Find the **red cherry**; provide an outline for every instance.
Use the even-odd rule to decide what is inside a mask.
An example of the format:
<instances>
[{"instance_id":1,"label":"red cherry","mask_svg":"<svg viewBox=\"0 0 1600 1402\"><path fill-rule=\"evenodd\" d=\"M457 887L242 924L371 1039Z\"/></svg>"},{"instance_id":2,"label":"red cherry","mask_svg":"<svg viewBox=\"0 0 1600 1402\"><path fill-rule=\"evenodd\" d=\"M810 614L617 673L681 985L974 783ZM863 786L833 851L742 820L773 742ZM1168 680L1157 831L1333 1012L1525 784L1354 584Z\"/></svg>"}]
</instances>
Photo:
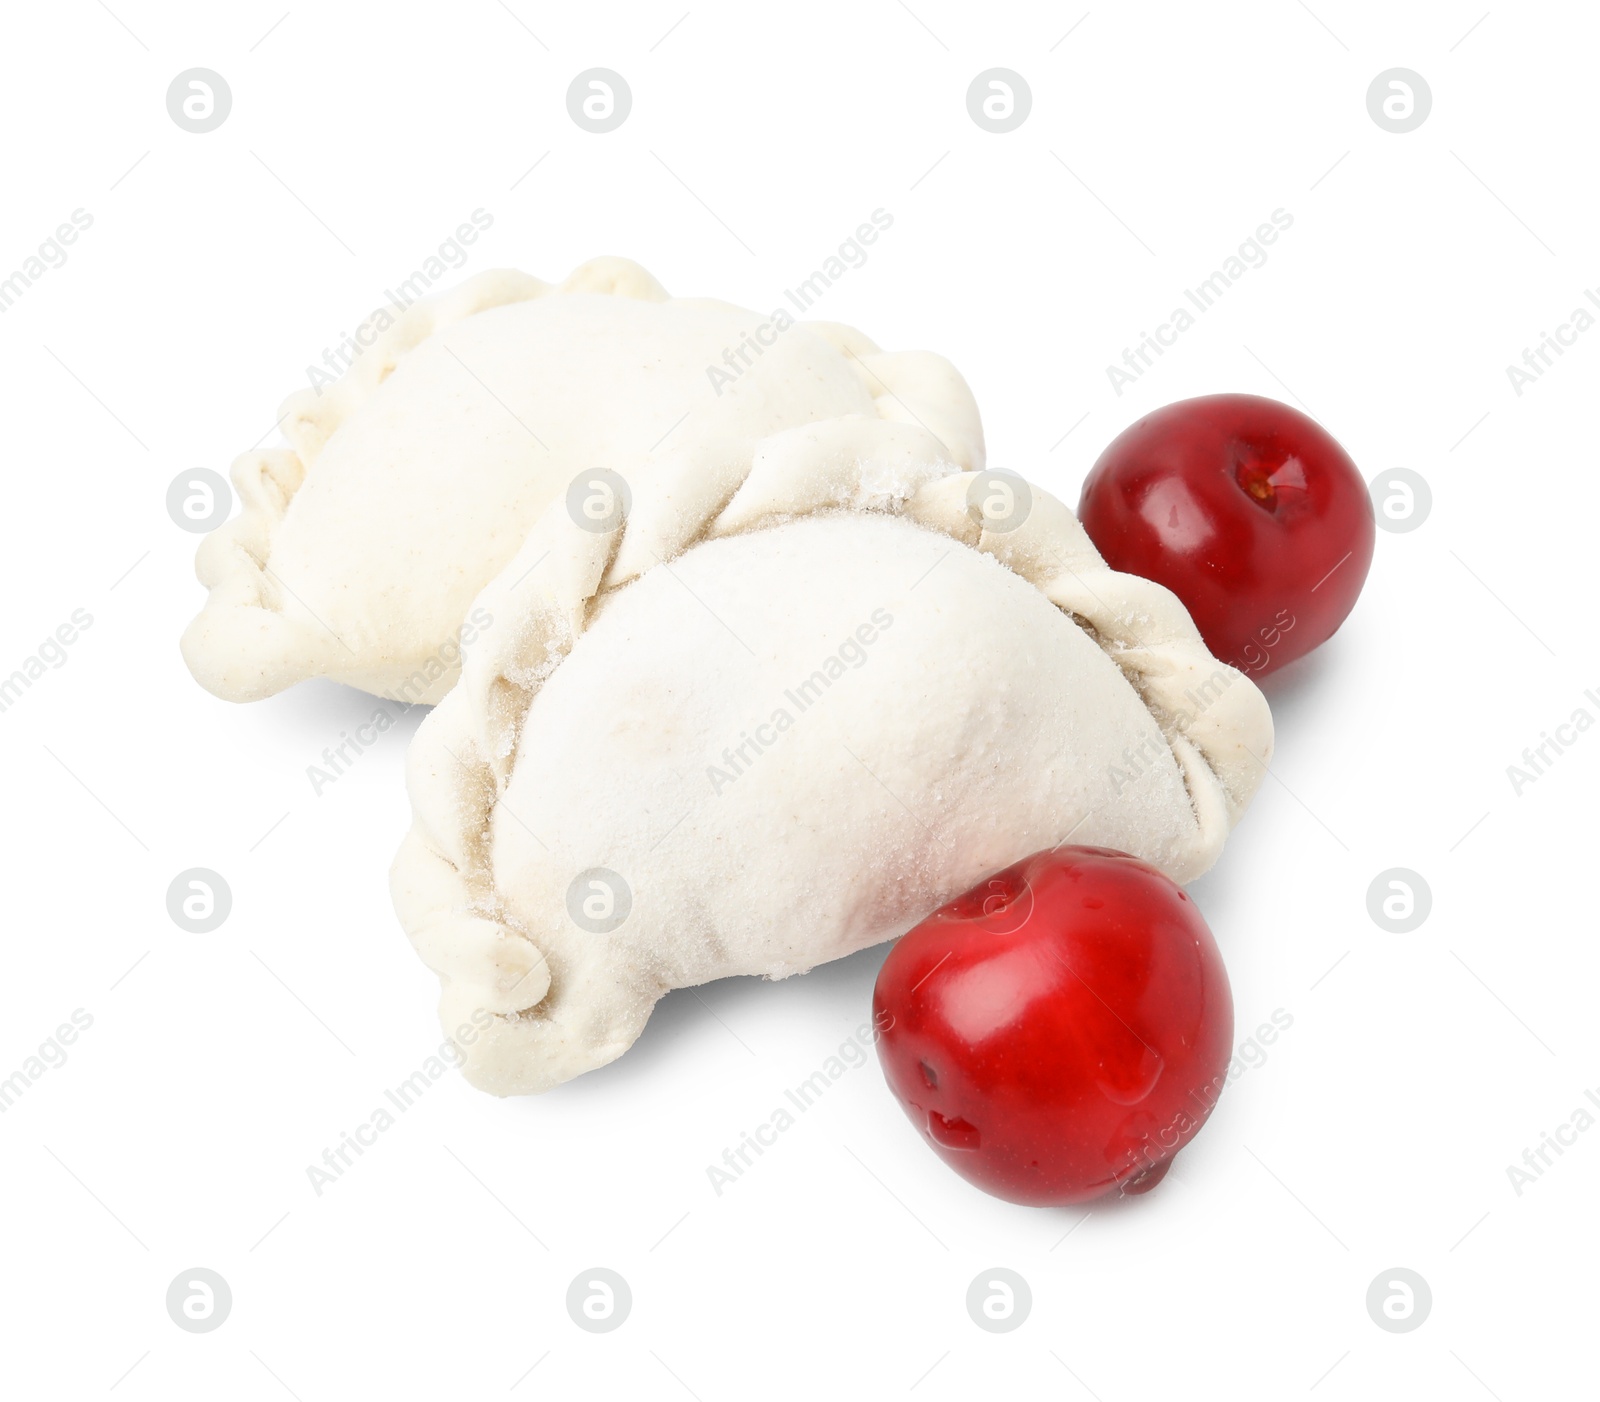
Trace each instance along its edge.
<instances>
[{"instance_id":1,"label":"red cherry","mask_svg":"<svg viewBox=\"0 0 1600 1402\"><path fill-rule=\"evenodd\" d=\"M1154 1186L1208 1117L1226 1080L1233 1024L1231 992L1219 951L1205 922L1183 890L1150 865L1120 852L1080 845L1039 853L1003 871L929 916L897 942L881 969L873 995L879 1057L891 1090L937 1154L966 1179L1000 1198L1033 1205L1076 1204L1113 1191L1140 1192Z\"/></svg>"},{"instance_id":2,"label":"red cherry","mask_svg":"<svg viewBox=\"0 0 1600 1402\"><path fill-rule=\"evenodd\" d=\"M1370 496L1352 460L1324 429L1296 409L1256 395L1223 394L1180 401L1153 412L1120 434L1101 455L1083 485L1078 517L1109 566L1162 583L1184 602L1212 653L1241 670L1260 677L1304 655L1333 635L1354 605L1369 570L1376 535Z\"/></svg>"}]
</instances>

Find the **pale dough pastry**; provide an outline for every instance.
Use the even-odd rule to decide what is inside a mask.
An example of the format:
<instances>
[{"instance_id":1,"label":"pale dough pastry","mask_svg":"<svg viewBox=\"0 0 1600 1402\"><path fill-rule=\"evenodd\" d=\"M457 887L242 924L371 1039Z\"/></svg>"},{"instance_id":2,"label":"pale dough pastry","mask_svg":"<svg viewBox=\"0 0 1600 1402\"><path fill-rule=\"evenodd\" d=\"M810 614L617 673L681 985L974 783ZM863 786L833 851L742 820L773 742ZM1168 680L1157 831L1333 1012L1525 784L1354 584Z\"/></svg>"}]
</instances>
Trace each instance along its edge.
<instances>
[{"instance_id":1,"label":"pale dough pastry","mask_svg":"<svg viewBox=\"0 0 1600 1402\"><path fill-rule=\"evenodd\" d=\"M558 503L539 520L520 552L477 602L495 622L468 652L460 684L421 726L407 759L414 825L391 871L396 910L423 960L442 977L444 1027L495 1014L465 1055L468 1079L496 1094L535 1093L613 1060L632 1044L664 991L739 973L783 977L895 936L988 873L1064 840L1129 850L1184 882L1208 869L1261 779L1273 745L1270 711L1254 684L1210 656L1180 601L1159 585L1108 569L1067 507L1038 490L1020 527L982 530L968 502L972 480L926 429L861 417L782 431L755 444L692 444L666 458L638 488L627 520L607 535L581 529Z\"/></svg>"},{"instance_id":2,"label":"pale dough pastry","mask_svg":"<svg viewBox=\"0 0 1600 1402\"><path fill-rule=\"evenodd\" d=\"M582 265L557 288L515 271L488 271L410 309L324 394L304 390L286 401L281 422L292 448L246 453L232 467L243 512L205 538L196 569L211 596L181 642L195 678L217 695L235 701L260 699L308 677L324 676L406 702L435 701L453 685L471 600L515 553L538 514L582 473L610 469L632 487L659 454L698 440L755 439L790 426L853 415L921 424L937 436L951 459L974 470L983 466L982 434L972 393L948 361L923 352L884 353L858 332L828 323L798 323L709 300L671 299L645 269L610 257Z\"/></svg>"}]
</instances>

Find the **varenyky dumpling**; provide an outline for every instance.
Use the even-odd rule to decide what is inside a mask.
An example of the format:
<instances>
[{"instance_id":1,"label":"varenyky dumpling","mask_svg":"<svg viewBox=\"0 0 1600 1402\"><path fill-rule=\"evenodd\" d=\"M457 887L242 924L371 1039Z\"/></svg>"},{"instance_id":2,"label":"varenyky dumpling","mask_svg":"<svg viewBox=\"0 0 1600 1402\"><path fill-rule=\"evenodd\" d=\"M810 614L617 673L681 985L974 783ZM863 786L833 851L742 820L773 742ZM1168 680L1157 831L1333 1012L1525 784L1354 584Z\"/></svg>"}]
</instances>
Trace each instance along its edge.
<instances>
[{"instance_id":1,"label":"varenyky dumpling","mask_svg":"<svg viewBox=\"0 0 1600 1402\"><path fill-rule=\"evenodd\" d=\"M324 676L406 702L437 701L456 679L461 645L480 625L466 617L473 598L515 554L540 512L584 474L612 470L642 488L653 457L691 441L758 438L783 428L843 416L921 423L938 437L950 459L972 469L983 466L982 432L972 394L949 362L927 352L883 353L859 332L831 323L795 323L782 311L764 316L713 300L672 299L642 267L609 257L584 264L557 288L519 272L488 271L407 310L330 390L292 395L281 419L291 449L248 452L232 464L243 511L201 543L196 570L211 596L181 642L195 678L225 700L258 700L307 677Z\"/></svg>"},{"instance_id":2,"label":"varenyky dumpling","mask_svg":"<svg viewBox=\"0 0 1600 1402\"><path fill-rule=\"evenodd\" d=\"M741 973L785 977L894 936L992 871L1067 840L1129 851L1185 882L1209 868L1262 778L1274 739L1268 704L1248 678L1212 658L1180 602L1159 584L1109 570L1065 505L997 473L964 473L926 429L862 417L791 429L754 444L692 444L658 462L614 531L596 534L555 506L477 603L495 622L467 655L460 684L422 724L407 759L415 825L392 866L396 910L423 960L442 977L445 1031L466 1028L465 1074L496 1094L535 1093L615 1059L632 1044L664 991Z\"/></svg>"}]
</instances>

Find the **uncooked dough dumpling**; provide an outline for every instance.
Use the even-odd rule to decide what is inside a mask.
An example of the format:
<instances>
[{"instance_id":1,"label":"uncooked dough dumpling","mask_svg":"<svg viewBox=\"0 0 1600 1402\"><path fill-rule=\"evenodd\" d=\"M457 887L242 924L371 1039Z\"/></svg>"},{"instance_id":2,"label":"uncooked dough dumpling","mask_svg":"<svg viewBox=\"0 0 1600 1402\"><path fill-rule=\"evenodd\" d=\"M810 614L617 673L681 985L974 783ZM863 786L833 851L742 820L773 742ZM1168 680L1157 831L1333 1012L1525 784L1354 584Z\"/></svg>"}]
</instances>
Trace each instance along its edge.
<instances>
[{"instance_id":1,"label":"uncooked dough dumpling","mask_svg":"<svg viewBox=\"0 0 1600 1402\"><path fill-rule=\"evenodd\" d=\"M1273 744L1270 711L1254 684L1210 655L1180 602L1159 584L1109 570L1064 504L993 473L971 473L925 428L861 417L784 430L755 443L689 444L638 483L628 515L605 534L581 528L558 503L477 603L495 622L468 652L461 683L420 727L407 761L415 824L392 869L396 908L422 959L442 977L444 1028L484 1027L464 1051L468 1079L495 1094L539 1092L621 1055L666 990L742 973L781 978L897 935L992 871L1065 841L1120 848L1187 882L1210 867L1260 781ZM996 493L1012 502L997 525L985 512Z\"/></svg>"},{"instance_id":2,"label":"uncooked dough dumpling","mask_svg":"<svg viewBox=\"0 0 1600 1402\"><path fill-rule=\"evenodd\" d=\"M243 512L205 538L196 568L211 597L183 636L183 653L197 680L223 699L254 700L316 675L410 702L434 702L454 684L461 648L484 624L467 616L473 599L512 557L544 507L571 492L575 511L604 518L608 494L639 490L658 456L694 442L756 439L780 429L844 416L920 423L937 436L950 459L974 470L984 465L981 428L970 390L948 361L922 352L884 353L851 328L747 311L719 301L671 298L642 267L610 257L583 265L557 288L519 272L487 271L406 311L331 389L296 393L284 406L283 426L292 448L245 453L232 466Z\"/></svg>"}]
</instances>

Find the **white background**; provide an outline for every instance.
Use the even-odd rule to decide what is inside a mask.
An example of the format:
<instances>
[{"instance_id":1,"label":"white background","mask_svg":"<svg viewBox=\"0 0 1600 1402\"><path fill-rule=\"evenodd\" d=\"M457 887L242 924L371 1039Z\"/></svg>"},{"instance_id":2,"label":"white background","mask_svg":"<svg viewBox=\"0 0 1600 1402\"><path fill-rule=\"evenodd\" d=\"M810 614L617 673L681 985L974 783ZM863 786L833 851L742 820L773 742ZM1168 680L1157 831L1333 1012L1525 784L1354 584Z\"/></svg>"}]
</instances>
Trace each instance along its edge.
<instances>
[{"instance_id":1,"label":"white background","mask_svg":"<svg viewBox=\"0 0 1600 1402\"><path fill-rule=\"evenodd\" d=\"M1600 285L1593 7L1470 3L963 5L943 0L760 4L189 5L74 0L7 11L5 276L79 207L94 226L0 318L6 437L0 672L10 673L79 607L94 624L0 720L7 883L0 1078L81 1007L94 1026L0 1118L6 1237L0 1372L18 1396L148 1398L535 1395L753 1397L1002 1395L1029 1387L1067 1398L1545 1396L1589 1373L1600 1132L1586 1134L1518 1197L1505 1171L1600 1084L1592 871L1597 732L1516 797L1505 768L1600 685L1593 621L1596 329L1519 398L1505 369ZM1432 484L1433 514L1411 534L1383 534L1365 596L1334 642L1268 683L1279 729L1275 774L1197 895L1230 963L1240 1036L1281 1007L1294 1025L1238 1083L1156 1193L1095 1211L1022 1209L981 1196L924 1150L871 1063L851 1073L720 1198L705 1172L864 1021L881 949L777 986L742 980L669 996L623 1061L541 1098L499 1103L450 1076L319 1198L304 1172L436 1047L435 986L391 914L385 871L408 821L400 772L415 714L318 798L304 770L375 703L327 683L234 708L190 681L175 640L201 602L188 536L165 515L167 483L269 440L280 398L476 208L494 217L463 272L514 265L551 280L602 251L634 256L672 289L769 309L879 206L895 224L816 309L894 348L937 348L961 365L983 406L991 456L1071 500L1101 445L1148 408L1202 391L1247 390L1305 403L1371 475L1403 465ZM1133 389L1116 396L1104 370L1279 207L1293 228ZM617 1333L580 1333L563 1305L569 1280L600 1264L630 1281L634 1312ZM1033 1315L1012 1334L980 1332L963 1305L973 1275L1003 1264L1031 1283ZM195 865L226 876L235 909L217 933L188 935L166 916L168 882ZM625 75L635 108L609 136L579 131L564 106L571 77L597 64ZM182 1333L165 1313L167 1283L193 1265L225 1276L233 1314L215 1333ZM1368 1319L1368 1282L1394 1265L1421 1272L1435 1299L1423 1328L1396 1336ZM235 106L218 131L188 134L165 111L171 78L196 65L225 75ZM1366 914L1373 876L1398 865L1424 874L1434 910L1416 933L1386 934ZM1395 136L1368 117L1367 85L1395 65L1424 74L1435 106L1420 130ZM1026 77L1034 109L1014 133L986 134L967 115L967 84L993 65Z\"/></svg>"}]
</instances>

